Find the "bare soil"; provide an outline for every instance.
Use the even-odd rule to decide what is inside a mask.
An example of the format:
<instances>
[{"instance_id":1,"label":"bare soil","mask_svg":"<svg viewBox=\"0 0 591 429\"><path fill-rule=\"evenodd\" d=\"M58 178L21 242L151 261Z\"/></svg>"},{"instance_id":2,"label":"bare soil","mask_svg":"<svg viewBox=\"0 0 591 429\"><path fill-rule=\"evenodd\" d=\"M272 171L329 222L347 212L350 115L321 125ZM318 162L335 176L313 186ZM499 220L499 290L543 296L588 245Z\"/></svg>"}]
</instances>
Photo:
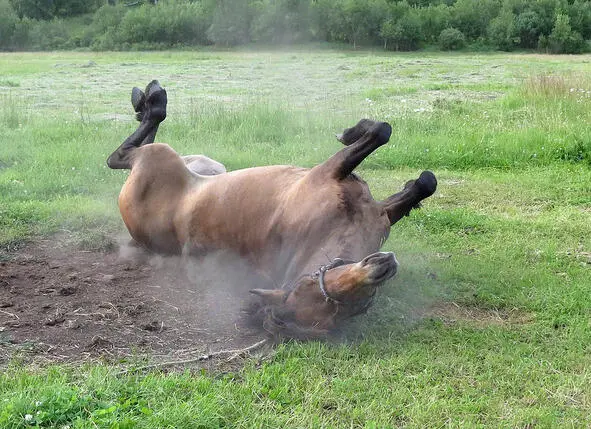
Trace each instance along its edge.
<instances>
[{"instance_id":1,"label":"bare soil","mask_svg":"<svg viewBox=\"0 0 591 429\"><path fill-rule=\"evenodd\" d=\"M142 356L158 360L181 359L221 350L243 348L265 338L265 333L254 327L245 311L251 301L247 290L256 285L257 279L248 269L220 255L198 263L157 256L124 245L111 252L83 251L58 238L31 243L0 264L0 365L16 357L30 361L45 362L86 360L95 357L105 358L110 361Z\"/></svg>"}]
</instances>

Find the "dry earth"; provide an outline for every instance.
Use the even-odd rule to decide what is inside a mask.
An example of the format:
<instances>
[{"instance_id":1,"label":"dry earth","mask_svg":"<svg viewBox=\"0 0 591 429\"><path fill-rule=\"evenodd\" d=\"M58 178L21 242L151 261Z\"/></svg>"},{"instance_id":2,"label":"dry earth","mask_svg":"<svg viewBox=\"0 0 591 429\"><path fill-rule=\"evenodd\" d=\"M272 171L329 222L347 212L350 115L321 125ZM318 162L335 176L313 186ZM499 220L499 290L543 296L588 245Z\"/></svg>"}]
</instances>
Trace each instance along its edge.
<instances>
[{"instance_id":1,"label":"dry earth","mask_svg":"<svg viewBox=\"0 0 591 429\"><path fill-rule=\"evenodd\" d=\"M0 263L0 363L5 363L16 356L29 360L44 361L75 361L98 357L114 360L135 356L149 356L156 359L185 358L214 351L241 348L265 338L265 333L252 327L245 310L251 299L247 290L256 284L256 277L246 269L219 255L198 265L185 263L176 258L162 258L125 246L116 251L106 253L80 250L59 239L32 242L11 258Z\"/></svg>"}]
</instances>

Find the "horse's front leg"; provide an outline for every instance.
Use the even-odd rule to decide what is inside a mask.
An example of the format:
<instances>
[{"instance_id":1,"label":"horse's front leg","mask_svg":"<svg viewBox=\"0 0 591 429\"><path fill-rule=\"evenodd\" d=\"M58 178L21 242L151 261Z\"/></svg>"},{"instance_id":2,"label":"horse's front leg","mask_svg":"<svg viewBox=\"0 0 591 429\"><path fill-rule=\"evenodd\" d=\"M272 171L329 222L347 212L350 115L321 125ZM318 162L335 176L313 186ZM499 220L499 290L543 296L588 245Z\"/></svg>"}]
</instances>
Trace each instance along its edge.
<instances>
[{"instance_id":1,"label":"horse's front leg","mask_svg":"<svg viewBox=\"0 0 591 429\"><path fill-rule=\"evenodd\" d=\"M131 169L133 160L132 155L135 149L147 144L153 143L159 125L166 117L167 94L157 81L153 80L146 88L145 93L137 88L132 89L132 105L137 113L136 118L141 121L138 129L133 133L111 154L107 160L107 165L113 169Z\"/></svg>"}]
</instances>

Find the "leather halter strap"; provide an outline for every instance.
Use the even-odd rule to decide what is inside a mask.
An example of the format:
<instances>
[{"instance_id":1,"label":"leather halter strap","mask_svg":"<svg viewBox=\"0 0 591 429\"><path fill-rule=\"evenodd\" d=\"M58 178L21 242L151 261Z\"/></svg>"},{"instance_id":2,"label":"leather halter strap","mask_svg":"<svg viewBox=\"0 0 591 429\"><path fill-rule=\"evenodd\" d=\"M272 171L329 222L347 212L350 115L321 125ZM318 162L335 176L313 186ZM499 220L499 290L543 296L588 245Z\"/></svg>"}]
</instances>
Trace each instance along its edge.
<instances>
[{"instance_id":1,"label":"leather halter strap","mask_svg":"<svg viewBox=\"0 0 591 429\"><path fill-rule=\"evenodd\" d=\"M324 278L325 272L329 270L326 266L323 266L319 269L318 274L318 281L320 290L327 302L331 302L337 304L342 304L342 301L340 301L330 296L326 290L326 288L324 282Z\"/></svg>"},{"instance_id":2,"label":"leather halter strap","mask_svg":"<svg viewBox=\"0 0 591 429\"><path fill-rule=\"evenodd\" d=\"M319 285L319 289L325 298L326 302L332 303L338 306L343 306L348 304L334 298L329 295L326 289L324 281L324 276L327 271L336 267L350 263L354 263L354 261L350 261L346 262L340 258L335 258L332 262L319 268L319 270L315 273L315 277L317 277ZM356 306L351 304L351 307L358 307L353 310L352 315L355 315L365 313L373 303L373 299L377 290L374 288L373 294L364 302Z\"/></svg>"}]
</instances>

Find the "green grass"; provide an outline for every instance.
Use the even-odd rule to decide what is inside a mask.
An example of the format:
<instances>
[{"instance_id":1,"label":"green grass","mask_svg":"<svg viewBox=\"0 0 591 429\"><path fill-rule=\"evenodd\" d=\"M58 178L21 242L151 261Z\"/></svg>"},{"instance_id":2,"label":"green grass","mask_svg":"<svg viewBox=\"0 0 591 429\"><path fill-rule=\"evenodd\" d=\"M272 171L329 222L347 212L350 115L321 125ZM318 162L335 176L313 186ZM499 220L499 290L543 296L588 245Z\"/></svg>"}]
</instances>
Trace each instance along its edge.
<instances>
[{"instance_id":1,"label":"green grass","mask_svg":"<svg viewBox=\"0 0 591 429\"><path fill-rule=\"evenodd\" d=\"M8 258L25 239L67 228L82 249L109 249L112 237L123 229L115 200L127 173L106 169L105 158L134 129L128 91L157 77L169 91L169 115L158 136L182 153L205 153L233 169L266 164L316 165L340 148L332 135L365 116L389 121L395 128L390 143L368 158L360 170L376 198L386 198L423 169L432 169L439 178L438 192L418 211L395 227L384 249L395 251L402 265L398 277L384 288L369 314L350 323L347 343L290 343L279 347L270 361L230 373L178 373L116 376L117 368L107 365L29 367L16 359L0 374L0 427L140 428L175 427L584 427L591 425L591 145L591 80L585 75L591 56L577 56L355 53L295 52L209 52L1 54L0 83L11 81L0 106L0 245ZM443 315L425 315L426 309L451 301Z\"/></svg>"}]
</instances>

